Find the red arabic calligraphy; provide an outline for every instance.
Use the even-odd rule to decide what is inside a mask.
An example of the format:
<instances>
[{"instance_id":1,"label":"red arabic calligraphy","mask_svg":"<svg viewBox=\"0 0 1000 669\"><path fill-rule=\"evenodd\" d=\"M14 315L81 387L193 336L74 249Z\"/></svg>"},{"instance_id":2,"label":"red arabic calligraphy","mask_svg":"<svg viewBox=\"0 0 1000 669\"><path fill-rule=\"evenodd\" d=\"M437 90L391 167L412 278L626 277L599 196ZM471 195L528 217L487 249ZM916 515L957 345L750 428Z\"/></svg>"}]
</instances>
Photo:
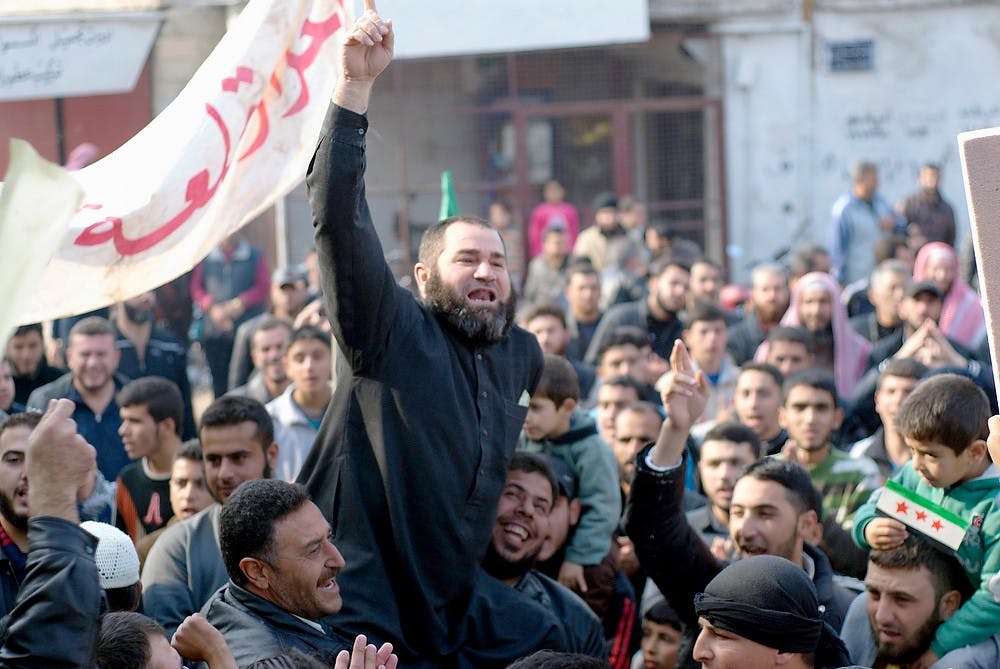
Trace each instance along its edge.
<instances>
[{"instance_id":1,"label":"red arabic calligraphy","mask_svg":"<svg viewBox=\"0 0 1000 669\"><path fill-rule=\"evenodd\" d=\"M153 231L137 238L129 238L124 234L122 218L110 216L88 226L75 238L74 244L87 247L98 246L110 241L121 256L132 256L147 251L163 241L177 230L199 210L209 204L231 167L232 143L230 133L220 113L211 103L205 103L206 112L221 132L224 145L224 155L219 173L213 183L208 169L201 170L187 180L184 208ZM314 63L323 45L342 25L340 16L336 11L323 21L317 22L306 19L298 36L308 39L308 45L300 55L286 49L284 60L300 81L299 96L281 118L288 118L305 110L310 98L309 88L305 73ZM251 107L238 136L242 139L256 116L256 134L243 153L237 157L237 161L245 160L264 145L270 133L270 123L266 103L263 99ZM251 84L256 74L252 69L241 65L236 68L233 76L223 78L219 85L224 92L236 94L242 84ZM276 73L280 67L269 78L269 86L281 97L283 89ZM102 204L91 203L82 205L81 209L101 209ZM338 0L337 4L342 5L344 0Z\"/></svg>"},{"instance_id":2,"label":"red arabic calligraphy","mask_svg":"<svg viewBox=\"0 0 1000 669\"><path fill-rule=\"evenodd\" d=\"M225 154L222 167L213 185L209 186L209 170L201 170L188 180L185 197L188 206L161 226L147 235L133 239L125 237L122 227L122 218L110 217L89 226L76 238L75 244L82 246L96 246L111 240L117 252L122 256L135 255L154 246L170 235L193 215L195 211L204 206L209 202L228 171L231 142L228 129L225 125L218 111L210 104L206 104L206 111L216 124L221 132L225 148Z\"/></svg>"}]
</instances>

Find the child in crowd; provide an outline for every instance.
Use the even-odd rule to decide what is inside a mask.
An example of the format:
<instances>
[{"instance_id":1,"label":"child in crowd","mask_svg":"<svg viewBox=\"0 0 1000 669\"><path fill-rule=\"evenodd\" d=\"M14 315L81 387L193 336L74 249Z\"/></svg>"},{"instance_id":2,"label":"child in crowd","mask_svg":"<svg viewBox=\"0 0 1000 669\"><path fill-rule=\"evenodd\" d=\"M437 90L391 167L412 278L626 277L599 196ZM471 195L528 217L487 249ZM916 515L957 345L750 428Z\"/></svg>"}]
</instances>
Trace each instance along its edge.
<instances>
[{"instance_id":1,"label":"child in crowd","mask_svg":"<svg viewBox=\"0 0 1000 669\"><path fill-rule=\"evenodd\" d=\"M641 651L634 656L631 669L676 669L679 649L684 627L677 614L664 599L659 599L646 611L643 617Z\"/></svg>"},{"instance_id":2,"label":"child in crowd","mask_svg":"<svg viewBox=\"0 0 1000 669\"><path fill-rule=\"evenodd\" d=\"M584 567L598 567L611 548L611 540L621 514L621 496L618 479L618 466L612 450L599 436L596 424L582 411L577 410L579 399L579 385L575 371L563 357L546 354L542 376L536 390L530 399L529 408L518 449L552 455L567 462L579 481L578 495L582 510L579 523L566 550L566 558L559 572L559 582L581 593L587 592Z\"/></svg>"},{"instance_id":3,"label":"child in crowd","mask_svg":"<svg viewBox=\"0 0 1000 669\"><path fill-rule=\"evenodd\" d=\"M912 457L891 480L956 516L969 525L955 552L977 592L938 628L930 647L919 666L928 666L949 651L984 640L1000 629L1000 513L997 508L1000 491L1000 470L990 462L986 444L989 403L984 393L968 378L952 374L943 374L921 382L901 405L896 417L896 426L912 452ZM855 514L854 539L863 549L889 549L901 545L907 534L906 525L896 519L875 515L878 497L887 493L882 488ZM933 511L902 500L894 509L920 527L922 522L927 525L925 534L933 538L946 536L940 533L948 530L948 519L936 516Z\"/></svg>"}]
</instances>

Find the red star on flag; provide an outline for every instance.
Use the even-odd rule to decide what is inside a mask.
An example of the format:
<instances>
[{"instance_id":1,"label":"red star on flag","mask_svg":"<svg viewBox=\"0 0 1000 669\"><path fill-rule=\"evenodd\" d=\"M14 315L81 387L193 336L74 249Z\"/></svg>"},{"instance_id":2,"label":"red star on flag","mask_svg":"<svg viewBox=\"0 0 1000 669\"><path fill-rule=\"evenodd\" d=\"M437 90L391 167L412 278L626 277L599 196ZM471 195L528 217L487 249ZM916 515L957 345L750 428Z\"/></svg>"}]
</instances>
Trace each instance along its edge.
<instances>
[{"instance_id":1,"label":"red star on flag","mask_svg":"<svg viewBox=\"0 0 1000 669\"><path fill-rule=\"evenodd\" d=\"M904 502L898 502L897 505L896 512L899 513L906 514L908 510L908 505Z\"/></svg>"},{"instance_id":2,"label":"red star on flag","mask_svg":"<svg viewBox=\"0 0 1000 669\"><path fill-rule=\"evenodd\" d=\"M918 511L917 513L916 511L916 519L922 521L927 519L927 515L926 513L922 511Z\"/></svg>"},{"instance_id":3,"label":"red star on flag","mask_svg":"<svg viewBox=\"0 0 1000 669\"><path fill-rule=\"evenodd\" d=\"M940 521L939 520L935 520L931 525L934 530L939 531L942 529L942 525Z\"/></svg>"}]
</instances>

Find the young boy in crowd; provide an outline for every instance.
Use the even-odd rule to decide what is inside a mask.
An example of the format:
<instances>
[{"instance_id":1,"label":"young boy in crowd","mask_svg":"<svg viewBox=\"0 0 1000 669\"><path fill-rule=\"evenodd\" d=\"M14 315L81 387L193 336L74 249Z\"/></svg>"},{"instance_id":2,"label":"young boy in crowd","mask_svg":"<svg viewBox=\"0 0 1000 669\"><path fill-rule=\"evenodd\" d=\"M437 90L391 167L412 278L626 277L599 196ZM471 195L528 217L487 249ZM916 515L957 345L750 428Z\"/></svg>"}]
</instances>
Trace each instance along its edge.
<instances>
[{"instance_id":1,"label":"young boy in crowd","mask_svg":"<svg viewBox=\"0 0 1000 669\"><path fill-rule=\"evenodd\" d=\"M1000 512L997 507L1000 490L1000 470L990 462L986 444L989 403L984 393L971 380L959 375L943 374L921 382L906 399L896 415L896 426L912 452L912 457L891 480L960 518L968 526L955 553L977 591L953 616L938 627L930 648L915 666L927 667L951 650L980 642L1000 630L1000 540ZM882 488L855 514L854 539L862 548L886 550L901 545L907 534L907 527L900 520L876 515L878 497L887 493ZM948 528L948 519L931 518L933 513L901 498L900 504L894 504L896 513L910 518L918 527L925 522L927 536L943 538Z\"/></svg>"},{"instance_id":2,"label":"young boy in crowd","mask_svg":"<svg viewBox=\"0 0 1000 669\"><path fill-rule=\"evenodd\" d=\"M612 450L599 436L596 424L582 411L578 411L579 387L575 371L563 357L546 354L542 376L532 396L518 448L552 455L567 462L579 481L578 495L582 510L579 523L566 551L566 558L559 572L559 582L581 593L588 592L584 567L598 567L611 547L611 540L621 514L621 501L618 477L618 465Z\"/></svg>"},{"instance_id":3,"label":"young boy in crowd","mask_svg":"<svg viewBox=\"0 0 1000 669\"><path fill-rule=\"evenodd\" d=\"M684 626L676 612L671 608L665 599L659 599L643 615L641 650L632 661L632 669L676 669Z\"/></svg>"}]
</instances>

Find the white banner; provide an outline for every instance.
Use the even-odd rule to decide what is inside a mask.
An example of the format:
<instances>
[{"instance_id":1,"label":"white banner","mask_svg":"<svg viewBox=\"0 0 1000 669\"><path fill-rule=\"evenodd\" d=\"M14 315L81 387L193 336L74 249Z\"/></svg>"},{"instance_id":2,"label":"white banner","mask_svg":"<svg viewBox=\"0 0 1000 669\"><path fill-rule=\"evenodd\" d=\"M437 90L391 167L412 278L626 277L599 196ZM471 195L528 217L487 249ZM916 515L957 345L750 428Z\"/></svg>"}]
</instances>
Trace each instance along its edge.
<instances>
[{"instance_id":1,"label":"white banner","mask_svg":"<svg viewBox=\"0 0 1000 669\"><path fill-rule=\"evenodd\" d=\"M57 251L15 319L20 323L34 322L92 310L154 288L189 270L226 236L241 227L301 181L313 151L337 76L338 45L350 20L342 0L252 0L179 96L149 125L114 153L72 175L84 190L83 204L70 221ZM20 263L5 247L0 272L18 272ZM43 188L32 195L40 200L50 196Z\"/></svg>"}]
</instances>

